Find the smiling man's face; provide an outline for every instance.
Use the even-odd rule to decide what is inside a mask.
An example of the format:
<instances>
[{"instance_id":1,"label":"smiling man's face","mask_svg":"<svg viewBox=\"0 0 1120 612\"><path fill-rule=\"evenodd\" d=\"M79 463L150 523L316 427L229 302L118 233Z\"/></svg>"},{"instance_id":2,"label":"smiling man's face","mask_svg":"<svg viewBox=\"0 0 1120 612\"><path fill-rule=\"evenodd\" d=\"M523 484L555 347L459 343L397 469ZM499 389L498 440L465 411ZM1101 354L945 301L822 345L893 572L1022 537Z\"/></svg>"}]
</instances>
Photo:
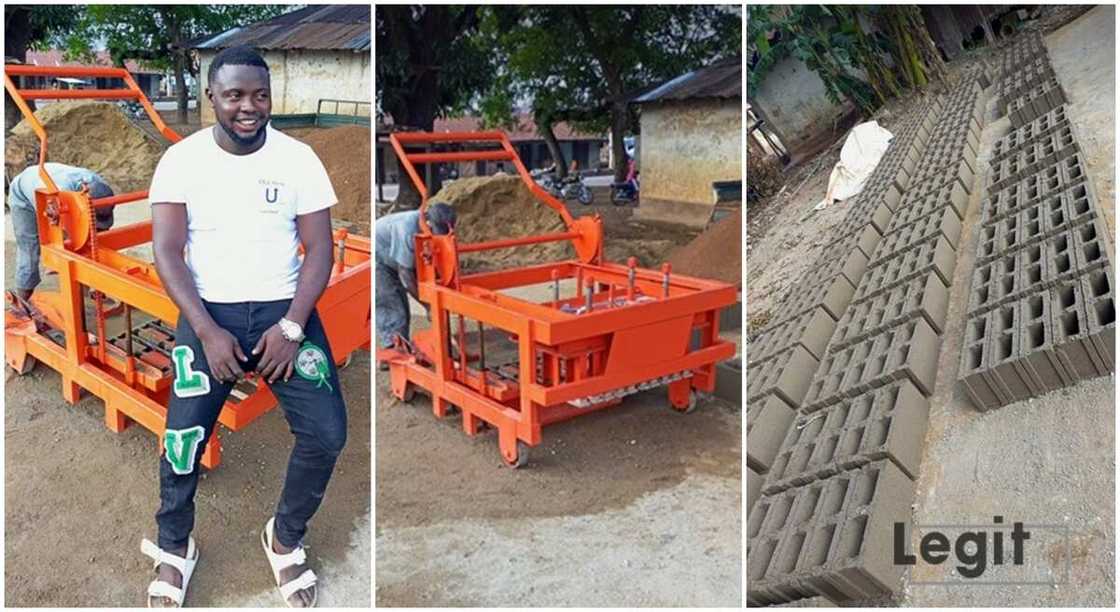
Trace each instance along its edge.
<instances>
[{"instance_id":1,"label":"smiling man's face","mask_svg":"<svg viewBox=\"0 0 1120 612\"><path fill-rule=\"evenodd\" d=\"M252 151L264 143L265 129L271 114L270 79L267 70L258 66L226 64L220 67L206 90L214 109L217 121L235 149L235 153Z\"/></svg>"}]
</instances>

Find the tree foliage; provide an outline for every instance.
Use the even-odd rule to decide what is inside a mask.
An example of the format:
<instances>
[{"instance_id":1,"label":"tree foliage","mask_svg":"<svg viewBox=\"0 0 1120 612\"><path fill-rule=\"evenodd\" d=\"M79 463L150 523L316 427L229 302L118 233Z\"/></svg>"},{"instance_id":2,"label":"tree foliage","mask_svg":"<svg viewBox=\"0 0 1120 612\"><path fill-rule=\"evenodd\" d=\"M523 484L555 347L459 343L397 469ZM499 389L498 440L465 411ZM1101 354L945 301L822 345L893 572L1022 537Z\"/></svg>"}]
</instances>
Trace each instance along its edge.
<instances>
[{"instance_id":1,"label":"tree foliage","mask_svg":"<svg viewBox=\"0 0 1120 612\"><path fill-rule=\"evenodd\" d=\"M236 26L241 26L275 17L291 9L289 5L224 4L208 5L123 5L87 5L75 27L62 40L68 57L89 59L95 54L94 41L103 41L115 65L123 65L126 60L138 60L153 68L173 71L179 84L184 84L187 72L197 80L199 67L184 44L193 39L222 32ZM179 87L179 121L186 122L188 98L184 87Z\"/></svg>"},{"instance_id":2,"label":"tree foliage","mask_svg":"<svg viewBox=\"0 0 1120 612\"><path fill-rule=\"evenodd\" d=\"M751 5L748 20L748 41L754 49L748 79L748 95L753 96L764 78L777 63L786 57L796 57L821 78L829 98L835 102L845 98L867 115L891 98L898 95L903 87L918 89L926 87L931 79L944 81L946 73L944 65L933 44L920 11L916 6L825 5L801 5L789 6Z\"/></svg>"},{"instance_id":3,"label":"tree foliage","mask_svg":"<svg viewBox=\"0 0 1120 612\"><path fill-rule=\"evenodd\" d=\"M422 6L380 5L375 10L376 79L375 100L378 115L391 117L395 128L432 131L436 118L460 114L470 107L489 86L493 77L492 56L478 35L482 6L426 5ZM402 176L396 204L402 207L419 206L419 194L409 180ZM433 172L431 192L435 193L439 187L438 173Z\"/></svg>"},{"instance_id":4,"label":"tree foliage","mask_svg":"<svg viewBox=\"0 0 1120 612\"><path fill-rule=\"evenodd\" d=\"M623 135L635 124L628 98L635 92L721 58L738 55L741 43L740 15L728 6L696 5L582 6L497 6L484 23L483 33L503 58L498 68L502 77L494 84L512 88L513 96L495 87L489 94L488 120L495 121L513 112L513 102L527 99L539 131L548 144L558 168L565 166L551 128L562 120L587 131L611 131L617 160L623 157ZM615 174L625 173L624 165L618 163Z\"/></svg>"},{"instance_id":5,"label":"tree foliage","mask_svg":"<svg viewBox=\"0 0 1120 612\"><path fill-rule=\"evenodd\" d=\"M29 49L42 47L49 41L70 30L79 19L84 7L72 5L44 5L8 4L4 6L5 18L5 33L4 52L5 58L23 62ZM5 91L5 128L6 132L19 122L22 115L11 98ZM33 109L35 101L29 101Z\"/></svg>"}]
</instances>

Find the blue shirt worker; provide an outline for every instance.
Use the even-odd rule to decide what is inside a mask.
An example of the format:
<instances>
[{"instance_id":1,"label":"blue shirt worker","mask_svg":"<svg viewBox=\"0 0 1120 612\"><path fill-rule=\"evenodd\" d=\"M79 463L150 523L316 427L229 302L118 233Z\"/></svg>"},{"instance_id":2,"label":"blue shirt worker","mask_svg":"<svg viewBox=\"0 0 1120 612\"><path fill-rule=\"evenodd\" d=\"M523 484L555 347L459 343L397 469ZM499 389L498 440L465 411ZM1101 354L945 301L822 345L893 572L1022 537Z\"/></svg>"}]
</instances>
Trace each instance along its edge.
<instances>
[{"instance_id":1,"label":"blue shirt worker","mask_svg":"<svg viewBox=\"0 0 1120 612\"><path fill-rule=\"evenodd\" d=\"M409 296L419 301L417 283L416 259L414 251L415 237L420 231L420 211L408 211L386 215L375 222L375 254L376 286L375 305L378 340L383 348L393 348L398 337L405 341L409 340L410 315ZM426 210L427 222L433 234L444 235L453 230L457 218L454 209L446 203L438 202L429 204Z\"/></svg>"},{"instance_id":2,"label":"blue shirt worker","mask_svg":"<svg viewBox=\"0 0 1120 612\"><path fill-rule=\"evenodd\" d=\"M37 189L45 187L37 165L26 167L10 183L8 202L11 212L11 220L17 244L15 282L15 293L21 300L28 300L41 281L39 270L40 248L35 203L35 193ZM114 195L113 191L102 177L88 169L48 161L45 165L48 174L60 191L80 191L84 185L88 186L90 198L102 198ZM96 210L96 227L98 231L105 231L113 225L113 207L107 207Z\"/></svg>"}]
</instances>

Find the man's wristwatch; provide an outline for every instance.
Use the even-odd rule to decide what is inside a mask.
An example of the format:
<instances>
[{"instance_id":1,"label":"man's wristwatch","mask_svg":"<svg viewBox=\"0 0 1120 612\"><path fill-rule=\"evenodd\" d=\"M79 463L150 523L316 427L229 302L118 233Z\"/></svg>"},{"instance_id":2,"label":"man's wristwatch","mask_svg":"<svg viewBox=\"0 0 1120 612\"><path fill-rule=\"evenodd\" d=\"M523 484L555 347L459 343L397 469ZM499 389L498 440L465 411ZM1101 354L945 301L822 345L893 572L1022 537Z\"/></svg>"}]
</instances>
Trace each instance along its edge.
<instances>
[{"instance_id":1,"label":"man's wristwatch","mask_svg":"<svg viewBox=\"0 0 1120 612\"><path fill-rule=\"evenodd\" d=\"M297 323L289 320L285 318L281 318L277 323L281 330L283 337L288 341L297 343L302 341L305 337L302 327Z\"/></svg>"}]
</instances>

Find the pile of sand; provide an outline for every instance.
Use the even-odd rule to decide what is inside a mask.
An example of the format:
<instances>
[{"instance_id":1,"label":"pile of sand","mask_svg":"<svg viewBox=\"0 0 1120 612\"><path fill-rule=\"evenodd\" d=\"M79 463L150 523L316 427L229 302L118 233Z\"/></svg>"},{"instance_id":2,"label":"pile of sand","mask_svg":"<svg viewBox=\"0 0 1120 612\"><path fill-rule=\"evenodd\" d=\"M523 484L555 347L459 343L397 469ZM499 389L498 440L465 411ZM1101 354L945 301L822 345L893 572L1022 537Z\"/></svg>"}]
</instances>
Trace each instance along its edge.
<instances>
[{"instance_id":1,"label":"pile of sand","mask_svg":"<svg viewBox=\"0 0 1120 612\"><path fill-rule=\"evenodd\" d=\"M443 201L455 207L457 215L456 233L460 244L565 231L564 223L558 213L535 198L519 177L499 174L494 176L462 178L447 184L428 202ZM571 243L566 241L557 243L545 243L514 248L465 254L461 257L462 267L472 270L487 270L542 263L576 257Z\"/></svg>"},{"instance_id":2,"label":"pile of sand","mask_svg":"<svg viewBox=\"0 0 1120 612\"><path fill-rule=\"evenodd\" d=\"M705 230L690 242L671 253L669 260L673 271L687 275L716 280L740 286L743 260L741 239L742 223L742 211L736 211Z\"/></svg>"},{"instance_id":3,"label":"pile of sand","mask_svg":"<svg viewBox=\"0 0 1120 612\"><path fill-rule=\"evenodd\" d=\"M325 166L339 201L332 209L332 218L352 224L357 233L369 235L370 229L371 205L370 175L371 169L371 129L363 126L345 126L327 129L319 129L294 133L295 137L312 147Z\"/></svg>"},{"instance_id":4,"label":"pile of sand","mask_svg":"<svg viewBox=\"0 0 1120 612\"><path fill-rule=\"evenodd\" d=\"M101 175L117 193L146 190L159 160L168 143L157 142L127 118L114 103L76 100L55 102L38 109L35 114L46 130L48 141L48 160L89 169ZM34 131L24 119L11 130L17 139L35 139Z\"/></svg>"}]
</instances>

